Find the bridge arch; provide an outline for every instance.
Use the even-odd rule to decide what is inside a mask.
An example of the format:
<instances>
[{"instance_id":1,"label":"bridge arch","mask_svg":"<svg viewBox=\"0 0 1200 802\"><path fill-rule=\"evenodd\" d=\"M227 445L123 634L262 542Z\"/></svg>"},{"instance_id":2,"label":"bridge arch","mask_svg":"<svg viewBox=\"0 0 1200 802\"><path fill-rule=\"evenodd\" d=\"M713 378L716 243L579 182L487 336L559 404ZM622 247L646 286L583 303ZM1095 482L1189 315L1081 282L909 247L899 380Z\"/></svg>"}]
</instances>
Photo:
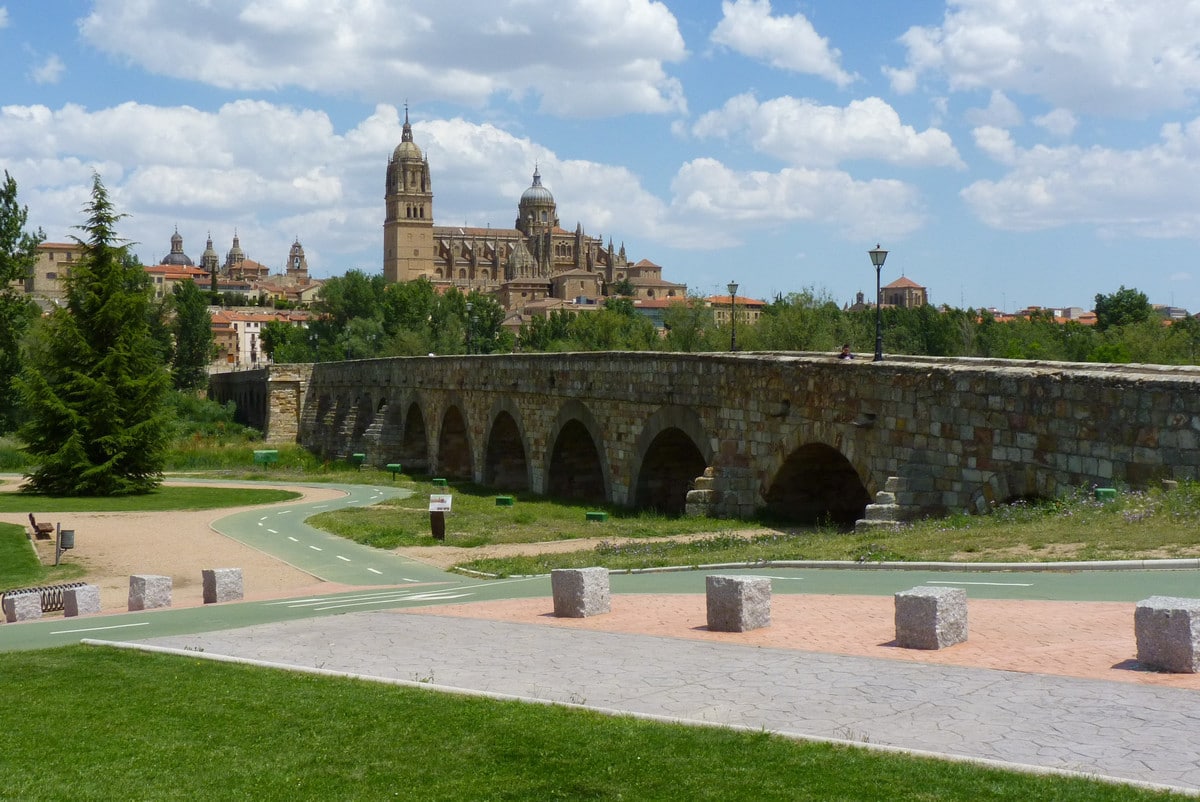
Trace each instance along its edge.
<instances>
[{"instance_id":1,"label":"bridge arch","mask_svg":"<svg viewBox=\"0 0 1200 802\"><path fill-rule=\"evenodd\" d=\"M607 463L604 447L603 431L591 411L578 400L568 400L560 409L549 440L552 445L548 452L545 474L547 481L546 491L549 496L601 503L607 502L610 498L609 472L603 468Z\"/></svg>"},{"instance_id":2,"label":"bridge arch","mask_svg":"<svg viewBox=\"0 0 1200 802\"><path fill-rule=\"evenodd\" d=\"M685 511L687 494L694 482L711 463L713 452L711 441L699 415L689 407L671 406L660 408L647 419L637 442L634 460L631 470L632 506L641 509L651 509L670 515L680 515Z\"/></svg>"},{"instance_id":3,"label":"bridge arch","mask_svg":"<svg viewBox=\"0 0 1200 802\"><path fill-rule=\"evenodd\" d=\"M428 430L420 402L416 398L408 404L405 412L400 449L400 460L408 473L425 472L429 470Z\"/></svg>"},{"instance_id":4,"label":"bridge arch","mask_svg":"<svg viewBox=\"0 0 1200 802\"><path fill-rule=\"evenodd\" d=\"M491 414L491 426L487 437L483 473L483 484L500 490L521 491L530 489L530 468L527 458L526 439L519 410L510 398L501 398L494 404Z\"/></svg>"},{"instance_id":5,"label":"bridge arch","mask_svg":"<svg viewBox=\"0 0 1200 802\"><path fill-rule=\"evenodd\" d=\"M859 472L848 457L832 446L818 441L808 441L791 451L771 477L763 495L767 514L775 520L808 525L832 523L840 527L852 527L856 520L863 518L866 505L872 500Z\"/></svg>"},{"instance_id":6,"label":"bridge arch","mask_svg":"<svg viewBox=\"0 0 1200 802\"><path fill-rule=\"evenodd\" d=\"M438 472L446 478L451 478L473 480L473 451L470 440L470 435L463 409L458 401L450 401L444 411L439 429L437 458L438 464Z\"/></svg>"}]
</instances>

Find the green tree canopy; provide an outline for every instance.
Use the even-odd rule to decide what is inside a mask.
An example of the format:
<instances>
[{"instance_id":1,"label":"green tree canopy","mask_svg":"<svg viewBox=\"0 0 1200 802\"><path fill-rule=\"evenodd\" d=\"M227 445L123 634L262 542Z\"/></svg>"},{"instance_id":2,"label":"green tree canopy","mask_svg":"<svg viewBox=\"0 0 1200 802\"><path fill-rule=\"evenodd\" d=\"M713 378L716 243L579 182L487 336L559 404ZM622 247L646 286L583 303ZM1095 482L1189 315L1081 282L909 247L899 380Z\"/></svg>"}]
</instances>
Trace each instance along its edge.
<instances>
[{"instance_id":1,"label":"green tree canopy","mask_svg":"<svg viewBox=\"0 0 1200 802\"><path fill-rule=\"evenodd\" d=\"M175 285L172 298L173 316L170 327L173 341L173 351L171 363L172 382L176 390L197 390L206 385L209 365L217 352L212 334L212 321L208 312L205 293L192 281L184 281Z\"/></svg>"},{"instance_id":2,"label":"green tree canopy","mask_svg":"<svg viewBox=\"0 0 1200 802\"><path fill-rule=\"evenodd\" d=\"M1116 292L1109 294L1096 294L1095 299L1096 327L1102 332L1111 327L1143 322L1151 316L1152 308L1145 294L1133 288L1126 288L1122 285Z\"/></svg>"},{"instance_id":3,"label":"green tree canopy","mask_svg":"<svg viewBox=\"0 0 1200 802\"><path fill-rule=\"evenodd\" d=\"M132 265L114 229L121 216L115 212L99 176L95 174L86 224L80 227L87 239L77 239L84 251L67 281L67 305L48 319L40 345L32 353L16 383L28 417L20 429L28 451L38 464L28 475L27 490L49 494L110 496L147 492L160 484L169 426L164 400L171 379L148 328L149 295L141 267Z\"/></svg>"},{"instance_id":4,"label":"green tree canopy","mask_svg":"<svg viewBox=\"0 0 1200 802\"><path fill-rule=\"evenodd\" d=\"M38 310L13 283L23 281L30 276L36 261L36 248L46 237L40 229L33 232L26 231L28 208L17 204L17 183L6 170L3 183L0 187L0 433L7 432L15 427L18 417L18 397L12 384L21 367L21 342Z\"/></svg>"}]
</instances>

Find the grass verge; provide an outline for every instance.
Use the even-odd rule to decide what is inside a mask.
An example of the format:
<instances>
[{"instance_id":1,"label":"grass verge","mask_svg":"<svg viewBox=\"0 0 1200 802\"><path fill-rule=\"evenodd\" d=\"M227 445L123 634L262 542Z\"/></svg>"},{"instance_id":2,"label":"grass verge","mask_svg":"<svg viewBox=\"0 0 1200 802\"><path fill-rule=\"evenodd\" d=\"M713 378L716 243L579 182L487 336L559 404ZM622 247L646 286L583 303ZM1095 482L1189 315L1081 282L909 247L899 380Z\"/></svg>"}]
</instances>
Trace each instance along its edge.
<instances>
[{"instance_id":1,"label":"grass verge","mask_svg":"<svg viewBox=\"0 0 1200 802\"><path fill-rule=\"evenodd\" d=\"M960 515L922 521L893 530L874 530L863 533L844 533L829 529L775 529L764 534L742 535L722 522L708 521L712 536L686 542L616 542L617 531L599 526L594 530L614 539L592 548L573 552L476 559L459 566L499 576L545 573L555 568L598 566L621 569L734 562L745 563L789 560L1011 562L1126 560L1200 557L1200 484L1186 483L1171 491L1121 492L1114 501L1096 501L1086 489L1040 504L1018 503L996 507L989 516Z\"/></svg>"},{"instance_id":2,"label":"grass verge","mask_svg":"<svg viewBox=\"0 0 1200 802\"><path fill-rule=\"evenodd\" d=\"M0 493L0 513L52 512L89 512L198 510L273 503L298 498L302 495L294 491L265 488L242 488L209 486L163 486L150 493L136 495L109 497L60 497L29 493Z\"/></svg>"},{"instance_id":3,"label":"grass verge","mask_svg":"<svg viewBox=\"0 0 1200 802\"><path fill-rule=\"evenodd\" d=\"M882 754L856 748L794 742L768 734L666 725L555 707L452 696L420 690L165 656L76 646L53 650L0 654L0 668L9 698L23 702L0 706L0 729L7 737L0 763L0 796L15 799L160 799L350 800L395 798L429 800L626 799L651 800L1051 800L1096 802L1185 798L1080 779L1032 776L968 765Z\"/></svg>"},{"instance_id":4,"label":"grass verge","mask_svg":"<svg viewBox=\"0 0 1200 802\"><path fill-rule=\"evenodd\" d=\"M514 506L496 506L497 491L465 482L452 484L446 488L435 487L431 481L402 477L401 485L415 490L409 498L390 500L365 508L339 510L321 514L309 519L311 525L358 542L381 548L404 546L431 546L439 543L431 537L427 498L432 493L450 493L453 498L452 511L446 517L446 544L467 547L498 543L528 543L599 536L645 538L693 534L710 531L715 527L750 530L761 526L753 521L721 520L702 518L676 518L610 506L552 499L525 493L513 494ZM601 523L585 521L587 511L605 511L609 519Z\"/></svg>"},{"instance_id":5,"label":"grass verge","mask_svg":"<svg viewBox=\"0 0 1200 802\"><path fill-rule=\"evenodd\" d=\"M72 563L65 563L58 566L51 566L42 565L37 558L28 538L25 527L12 524L0 523L0 590L60 583L74 581L85 573L82 567Z\"/></svg>"}]
</instances>

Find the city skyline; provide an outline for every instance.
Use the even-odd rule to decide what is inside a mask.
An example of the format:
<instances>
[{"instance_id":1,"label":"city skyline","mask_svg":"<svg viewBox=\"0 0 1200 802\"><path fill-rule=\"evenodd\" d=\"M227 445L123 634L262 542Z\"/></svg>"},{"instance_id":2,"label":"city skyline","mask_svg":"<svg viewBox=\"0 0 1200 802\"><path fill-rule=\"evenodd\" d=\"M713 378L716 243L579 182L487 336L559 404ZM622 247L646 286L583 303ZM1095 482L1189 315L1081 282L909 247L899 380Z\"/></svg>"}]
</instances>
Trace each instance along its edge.
<instances>
[{"instance_id":1,"label":"city skyline","mask_svg":"<svg viewBox=\"0 0 1200 802\"><path fill-rule=\"evenodd\" d=\"M762 298L813 288L841 304L874 292L874 270L865 252L878 243L890 251L881 283L907 276L929 289L930 303L1014 310L1032 305L1092 307L1094 295L1136 286L1154 302L1200 310L1200 285L1186 257L1200 236L1200 109L1200 8L1164 15L1131 0L991 3L984 0L837 3L746 0L715 2L468 0L453 4L295 0L138 2L63 0L50 12L34 0L0 0L0 64L10 78L0 96L0 167L15 177L32 226L61 242L77 232L95 168L126 218L117 226L146 264L165 257L177 226L194 260L209 233L222 254L236 229L249 257L281 272L292 242L299 236L315 278L382 269L383 171L400 135L406 101L416 137L430 160L437 224L510 227L535 166L557 200L563 227L625 244L631 260L649 259L700 295L720 294L731 279L744 295Z\"/></svg>"}]
</instances>

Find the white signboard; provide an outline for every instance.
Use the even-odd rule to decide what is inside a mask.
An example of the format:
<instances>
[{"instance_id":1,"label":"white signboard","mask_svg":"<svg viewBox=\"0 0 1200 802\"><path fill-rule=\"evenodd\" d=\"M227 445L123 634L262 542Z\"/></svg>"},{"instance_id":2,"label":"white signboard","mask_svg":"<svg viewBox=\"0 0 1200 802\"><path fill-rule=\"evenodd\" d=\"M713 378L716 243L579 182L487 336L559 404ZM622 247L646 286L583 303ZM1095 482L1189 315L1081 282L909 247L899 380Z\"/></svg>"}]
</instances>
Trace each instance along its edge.
<instances>
[{"instance_id":1,"label":"white signboard","mask_svg":"<svg viewBox=\"0 0 1200 802\"><path fill-rule=\"evenodd\" d=\"M452 500L452 495L448 494L431 494L429 502L429 512L445 512L451 510Z\"/></svg>"}]
</instances>

